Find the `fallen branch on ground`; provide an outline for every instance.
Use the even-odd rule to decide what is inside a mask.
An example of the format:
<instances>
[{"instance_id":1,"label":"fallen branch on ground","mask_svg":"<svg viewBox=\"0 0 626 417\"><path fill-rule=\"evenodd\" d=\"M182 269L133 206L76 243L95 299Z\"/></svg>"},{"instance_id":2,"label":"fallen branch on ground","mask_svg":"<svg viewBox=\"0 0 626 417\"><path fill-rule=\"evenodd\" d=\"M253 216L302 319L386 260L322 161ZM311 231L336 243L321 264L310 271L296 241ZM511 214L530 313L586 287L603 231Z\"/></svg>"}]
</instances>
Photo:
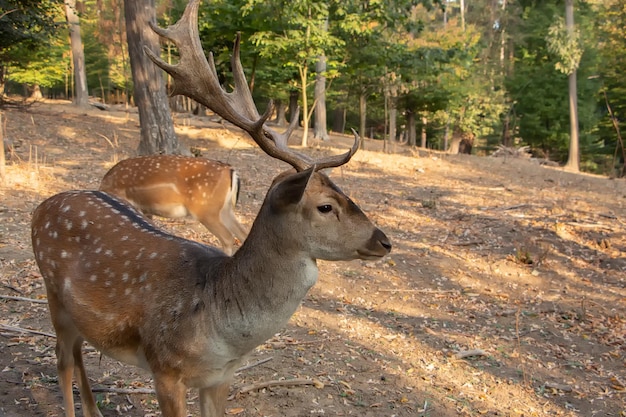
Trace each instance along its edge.
<instances>
[{"instance_id":1,"label":"fallen branch on ground","mask_svg":"<svg viewBox=\"0 0 626 417\"><path fill-rule=\"evenodd\" d=\"M236 372L239 372L255 367L267 362L273 360L273 357L267 357L251 364L246 365L241 367L236 370Z\"/></svg>"},{"instance_id":2,"label":"fallen branch on ground","mask_svg":"<svg viewBox=\"0 0 626 417\"><path fill-rule=\"evenodd\" d=\"M33 303L47 304L47 300L42 300L16 296L0 295L0 299L4 299L18 301L25 301Z\"/></svg>"},{"instance_id":3,"label":"fallen branch on ground","mask_svg":"<svg viewBox=\"0 0 626 417\"><path fill-rule=\"evenodd\" d=\"M241 388L236 394L241 394L262 389L265 388L279 386L287 386L310 385L314 385L315 387L320 389L324 387L324 384L320 381L316 379L309 379L302 378L298 379L274 380L257 383L249 385Z\"/></svg>"},{"instance_id":4,"label":"fallen branch on ground","mask_svg":"<svg viewBox=\"0 0 626 417\"><path fill-rule=\"evenodd\" d=\"M105 387L92 387L92 392L99 393L104 393L127 394L145 394L152 395L157 394L155 390L151 388L127 388Z\"/></svg>"},{"instance_id":5,"label":"fallen branch on ground","mask_svg":"<svg viewBox=\"0 0 626 417\"><path fill-rule=\"evenodd\" d=\"M455 356L456 359L463 359L468 357L477 356L486 356L487 354L486 352L481 349L473 349L475 350L471 350L461 351L456 353Z\"/></svg>"},{"instance_id":6,"label":"fallen branch on ground","mask_svg":"<svg viewBox=\"0 0 626 417\"><path fill-rule=\"evenodd\" d=\"M8 331L19 333L27 333L55 338L56 338L56 335L36 330L22 328L13 326L9 326L4 324L0 324L0 328L1 328Z\"/></svg>"},{"instance_id":7,"label":"fallen branch on ground","mask_svg":"<svg viewBox=\"0 0 626 417\"><path fill-rule=\"evenodd\" d=\"M380 289L377 291L382 292L400 292L413 293L436 294L453 293L457 293L460 291L458 290L438 290L426 289L422 290L416 289Z\"/></svg>"}]
</instances>

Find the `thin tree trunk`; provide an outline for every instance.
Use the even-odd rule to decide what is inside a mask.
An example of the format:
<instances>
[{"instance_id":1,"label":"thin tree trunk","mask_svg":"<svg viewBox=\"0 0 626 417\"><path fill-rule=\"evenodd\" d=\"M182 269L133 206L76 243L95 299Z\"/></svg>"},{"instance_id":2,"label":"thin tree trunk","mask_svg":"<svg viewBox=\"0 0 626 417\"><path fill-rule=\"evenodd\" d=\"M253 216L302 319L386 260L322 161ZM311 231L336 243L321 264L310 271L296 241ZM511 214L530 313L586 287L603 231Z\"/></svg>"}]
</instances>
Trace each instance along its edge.
<instances>
[{"instance_id":1,"label":"thin tree trunk","mask_svg":"<svg viewBox=\"0 0 626 417\"><path fill-rule=\"evenodd\" d=\"M128 44L130 60L134 83L134 97L135 103L138 108L141 130L141 137L138 149L139 155L145 155L161 153L167 154L180 153L179 143L175 133L164 82L164 78L161 70L149 60L143 50L144 46L148 47L158 56L160 52L159 36L150 29L148 22L156 22L154 0L124 1Z\"/></svg>"},{"instance_id":2,"label":"thin tree trunk","mask_svg":"<svg viewBox=\"0 0 626 417\"><path fill-rule=\"evenodd\" d=\"M310 120L308 112L308 102L307 93L308 77L308 73L307 68L304 66L300 68L301 83L302 97L302 103L303 125L302 123L303 131L301 143L301 146L304 147L308 146L308 138L309 122Z\"/></svg>"},{"instance_id":3,"label":"thin tree trunk","mask_svg":"<svg viewBox=\"0 0 626 417\"><path fill-rule=\"evenodd\" d=\"M397 87L392 85L389 103L389 142L390 146L388 151L392 153L395 152L395 147L397 131Z\"/></svg>"},{"instance_id":4,"label":"thin tree trunk","mask_svg":"<svg viewBox=\"0 0 626 417\"><path fill-rule=\"evenodd\" d=\"M88 106L88 92L84 53L83 48L80 29L80 23L76 8L76 0L66 0L65 5L66 17L69 28L72 56L74 71L74 81L75 83L73 103L77 106L84 107Z\"/></svg>"},{"instance_id":5,"label":"thin tree trunk","mask_svg":"<svg viewBox=\"0 0 626 417\"><path fill-rule=\"evenodd\" d=\"M5 96L6 68L5 66L0 63L0 103L2 102L2 98Z\"/></svg>"},{"instance_id":6,"label":"thin tree trunk","mask_svg":"<svg viewBox=\"0 0 626 417\"><path fill-rule=\"evenodd\" d=\"M296 115L298 106L299 93L297 90L293 90L291 91L290 92L288 109L290 117L290 121Z\"/></svg>"},{"instance_id":7,"label":"thin tree trunk","mask_svg":"<svg viewBox=\"0 0 626 417\"><path fill-rule=\"evenodd\" d=\"M506 29L503 22L501 18L499 23L501 26L500 52L500 65L501 75L504 76L506 75L506 70L505 59L507 38ZM503 17L505 13L507 4L507 0L502 0L502 4L501 8L502 12L501 17Z\"/></svg>"},{"instance_id":8,"label":"thin tree trunk","mask_svg":"<svg viewBox=\"0 0 626 417\"><path fill-rule=\"evenodd\" d=\"M443 150L446 151L448 150L450 127L450 117L448 113L446 115L446 121L444 135L444 139Z\"/></svg>"},{"instance_id":9,"label":"thin tree trunk","mask_svg":"<svg viewBox=\"0 0 626 417\"><path fill-rule=\"evenodd\" d=\"M570 125L570 143L568 160L565 167L570 171L579 172L580 151L579 150L579 131L578 122L577 99L577 91L576 68L568 75L569 93ZM574 19L573 0L566 0L565 10L567 31L570 36L574 34Z\"/></svg>"},{"instance_id":10,"label":"thin tree trunk","mask_svg":"<svg viewBox=\"0 0 626 417\"><path fill-rule=\"evenodd\" d=\"M425 149L426 148L427 140L427 132L426 132L428 120L426 116L427 115L422 115L422 119L421 138L421 142L420 147Z\"/></svg>"},{"instance_id":11,"label":"thin tree trunk","mask_svg":"<svg viewBox=\"0 0 626 417\"><path fill-rule=\"evenodd\" d=\"M407 112L408 137L407 142L407 143L409 147L415 147L416 145L416 121L415 112L411 110Z\"/></svg>"},{"instance_id":12,"label":"thin tree trunk","mask_svg":"<svg viewBox=\"0 0 626 417\"><path fill-rule=\"evenodd\" d=\"M329 139L327 128L326 90L326 79L325 75L326 67L326 56L320 56L316 66L315 97L315 106L314 115L315 119L314 130L314 138L325 141Z\"/></svg>"},{"instance_id":13,"label":"thin tree trunk","mask_svg":"<svg viewBox=\"0 0 626 417\"><path fill-rule=\"evenodd\" d=\"M2 147L0 149L0 183L4 183L6 176L6 170L5 168L6 164L6 160L4 140L4 135L3 114L0 110L0 143L2 143Z\"/></svg>"},{"instance_id":14,"label":"thin tree trunk","mask_svg":"<svg viewBox=\"0 0 626 417\"><path fill-rule=\"evenodd\" d=\"M359 99L359 135L363 138L367 136L366 129L366 119L367 101L367 97L365 92L361 92ZM361 140L361 149L365 149L365 144L364 140Z\"/></svg>"},{"instance_id":15,"label":"thin tree trunk","mask_svg":"<svg viewBox=\"0 0 626 417\"><path fill-rule=\"evenodd\" d=\"M388 153L390 152L389 147L388 124L389 116L389 106L390 98L389 89L387 86L384 90L384 122L383 145L383 152Z\"/></svg>"},{"instance_id":16,"label":"thin tree trunk","mask_svg":"<svg viewBox=\"0 0 626 417\"><path fill-rule=\"evenodd\" d=\"M460 9L461 19L462 31L465 32L465 2L464 0L460 0Z\"/></svg>"}]
</instances>

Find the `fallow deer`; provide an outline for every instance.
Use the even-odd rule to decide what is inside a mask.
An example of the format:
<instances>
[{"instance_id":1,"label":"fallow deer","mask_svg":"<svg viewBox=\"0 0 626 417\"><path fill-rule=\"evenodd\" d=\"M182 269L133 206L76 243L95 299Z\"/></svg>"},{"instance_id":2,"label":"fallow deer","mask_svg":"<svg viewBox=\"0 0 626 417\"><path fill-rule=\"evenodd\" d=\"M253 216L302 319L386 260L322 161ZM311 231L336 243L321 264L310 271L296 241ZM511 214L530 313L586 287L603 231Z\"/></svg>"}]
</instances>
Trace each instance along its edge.
<instances>
[{"instance_id":1,"label":"fallow deer","mask_svg":"<svg viewBox=\"0 0 626 417\"><path fill-rule=\"evenodd\" d=\"M287 147L287 135L280 135L265 125L272 109L259 116L251 97L239 59L239 38L235 43L232 59L235 87L232 92L224 92L219 85L211 55L208 63L200 45L197 27L198 0L191 0L178 23L166 29L153 28L161 35L173 41L180 50L180 62L170 66L149 53L153 61L172 75L175 81L174 92L185 94L210 108L226 120L244 129L266 153L291 165L298 172L280 176L269 189L246 240L232 258L217 249L171 235L151 225L130 205L102 191L69 191L50 197L35 210L32 221L32 241L35 258L45 282L52 321L57 335L56 353L59 378L67 417L75 416L71 377L75 369L84 415L88 417L101 416L91 392L82 359L81 348L84 339L108 356L147 369L152 373L159 406L164 417L186 417L186 388L198 388L201 417L222 417L228 392L235 372L246 355L284 327L318 277L317 260L379 259L390 252L391 244L387 236L319 169L340 166L348 162L360 144L357 134L351 151L314 160Z\"/></svg>"},{"instance_id":2,"label":"fallow deer","mask_svg":"<svg viewBox=\"0 0 626 417\"><path fill-rule=\"evenodd\" d=\"M122 160L111 168L102 179L100 190L113 194L124 199L144 214L172 218L191 217L202 224L219 239L226 254L233 255L235 238L242 242L246 239L247 232L237 219L234 212L238 197L240 181L237 172L231 165L214 160L176 155L151 155Z\"/></svg>"}]
</instances>

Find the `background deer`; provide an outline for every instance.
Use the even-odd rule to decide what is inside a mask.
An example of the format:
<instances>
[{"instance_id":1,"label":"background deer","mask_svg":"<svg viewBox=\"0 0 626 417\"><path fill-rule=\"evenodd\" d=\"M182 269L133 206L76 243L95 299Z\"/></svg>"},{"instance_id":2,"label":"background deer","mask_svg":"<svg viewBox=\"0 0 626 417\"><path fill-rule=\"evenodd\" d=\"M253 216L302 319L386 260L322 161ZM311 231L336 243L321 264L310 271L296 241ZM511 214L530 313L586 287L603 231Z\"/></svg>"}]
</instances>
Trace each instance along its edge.
<instances>
[{"instance_id":1,"label":"background deer","mask_svg":"<svg viewBox=\"0 0 626 417\"><path fill-rule=\"evenodd\" d=\"M124 199L144 214L155 215L168 218L192 217L201 223L219 239L226 254L233 255L235 237L241 242L245 240L247 232L237 219L234 212L238 197L240 184L238 174L232 166L221 162L207 159L174 155L152 155L123 160L111 168L105 175L100 186L100 190L113 194Z\"/></svg>"},{"instance_id":2,"label":"background deer","mask_svg":"<svg viewBox=\"0 0 626 417\"><path fill-rule=\"evenodd\" d=\"M357 134L352 149L344 154L313 160L288 148L286 144L287 134L280 135L264 125L273 108L259 116L246 83L239 59L239 39L235 41L232 63L236 88L228 94L219 87L212 57L209 64L200 46L197 29L198 0L191 0L178 24L168 28L155 30L175 43L180 50L180 63L172 66L151 55L152 59L175 78L175 92L188 94L230 122L243 128L266 153L291 165L297 172L280 175L270 188L246 240L232 258L217 249L171 235L151 225L130 205L102 191L74 191L58 194L46 200L35 210L32 221L32 241L35 258L45 282L52 321L57 334L57 363L66 416L74 417L72 375L75 369L85 417L101 416L92 396L82 360L81 347L84 339L110 357L150 370L153 375L157 398L164 417L186 417L186 389L191 386L199 390L199 406L203 417L222 417L230 384L245 355L272 336L286 324L318 277L317 260L379 259L391 251L391 242L343 192L318 170L346 164L358 148L359 138Z\"/></svg>"}]
</instances>

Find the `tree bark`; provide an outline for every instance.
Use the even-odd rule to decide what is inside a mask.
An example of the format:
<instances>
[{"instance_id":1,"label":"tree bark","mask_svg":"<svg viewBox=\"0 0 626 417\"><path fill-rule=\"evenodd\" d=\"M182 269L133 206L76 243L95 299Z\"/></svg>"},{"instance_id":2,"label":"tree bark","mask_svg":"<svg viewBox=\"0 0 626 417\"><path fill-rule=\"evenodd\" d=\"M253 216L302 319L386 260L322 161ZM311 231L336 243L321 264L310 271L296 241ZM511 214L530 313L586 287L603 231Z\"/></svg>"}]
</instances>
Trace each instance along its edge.
<instances>
[{"instance_id":1,"label":"tree bark","mask_svg":"<svg viewBox=\"0 0 626 417\"><path fill-rule=\"evenodd\" d=\"M367 136L366 129L366 119L367 101L367 97L364 91L359 95L359 135L363 138ZM361 143L360 145L361 149L365 149L365 141L361 139Z\"/></svg>"},{"instance_id":2,"label":"tree bark","mask_svg":"<svg viewBox=\"0 0 626 417\"><path fill-rule=\"evenodd\" d=\"M275 105L276 113L275 122L277 126L284 127L287 125L286 118L286 111L287 107L285 103L281 100L275 100Z\"/></svg>"},{"instance_id":3,"label":"tree bark","mask_svg":"<svg viewBox=\"0 0 626 417\"><path fill-rule=\"evenodd\" d=\"M344 133L345 129L346 121L346 109L343 105L339 105L341 106L335 108L334 111L333 124L332 131L340 133Z\"/></svg>"},{"instance_id":4,"label":"tree bark","mask_svg":"<svg viewBox=\"0 0 626 417\"><path fill-rule=\"evenodd\" d=\"M43 95L40 88L39 84L35 84L31 86L30 98L34 100L38 100L43 98Z\"/></svg>"},{"instance_id":5,"label":"tree bark","mask_svg":"<svg viewBox=\"0 0 626 417\"><path fill-rule=\"evenodd\" d=\"M577 90L576 69L575 69L568 75L569 93L570 125L570 143L568 160L565 167L568 171L579 172L580 168L579 132L577 104ZM566 0L565 5L565 17L568 34L572 35L574 31L574 19L573 0Z\"/></svg>"},{"instance_id":6,"label":"tree bark","mask_svg":"<svg viewBox=\"0 0 626 417\"><path fill-rule=\"evenodd\" d=\"M299 68L300 74L301 89L302 111L303 119L302 126L303 130L302 134L301 145L303 147L308 147L308 135L310 119L309 115L308 104L307 90L308 82L308 69L305 65Z\"/></svg>"},{"instance_id":7,"label":"tree bark","mask_svg":"<svg viewBox=\"0 0 626 417\"><path fill-rule=\"evenodd\" d=\"M74 67L74 93L73 104L80 107L86 107L89 105L88 98L88 91L84 52L82 42L80 28L80 23L76 8L76 0L66 0L65 3L66 18L69 28L73 67Z\"/></svg>"},{"instance_id":8,"label":"tree bark","mask_svg":"<svg viewBox=\"0 0 626 417\"><path fill-rule=\"evenodd\" d=\"M6 176L6 157L5 153L4 134L4 129L3 131L4 126L2 117L3 115L2 111L0 111L0 143L2 143L2 147L0 149L0 183L4 183Z\"/></svg>"},{"instance_id":9,"label":"tree bark","mask_svg":"<svg viewBox=\"0 0 626 417\"><path fill-rule=\"evenodd\" d=\"M158 56L160 52L159 39L149 26L148 22L156 23L154 0L128 0L124 3L128 44L130 61L134 84L134 100L139 112L141 136L137 154L144 155L161 153L166 154L180 153L179 143L174 130L173 122L166 92L164 78L161 70L148 59L143 49L144 45L149 48Z\"/></svg>"},{"instance_id":10,"label":"tree bark","mask_svg":"<svg viewBox=\"0 0 626 417\"><path fill-rule=\"evenodd\" d=\"M0 64L0 104L5 95L5 85L6 79L5 81L6 75L6 68L4 65Z\"/></svg>"},{"instance_id":11,"label":"tree bark","mask_svg":"<svg viewBox=\"0 0 626 417\"><path fill-rule=\"evenodd\" d=\"M409 147L416 147L416 120L414 111L408 109L406 117L407 118L408 134L408 138L407 143Z\"/></svg>"},{"instance_id":12,"label":"tree bark","mask_svg":"<svg viewBox=\"0 0 626 417\"><path fill-rule=\"evenodd\" d=\"M325 141L329 139L327 128L326 90L326 79L325 75L326 67L326 58L323 54L319 59L316 65L316 77L314 95L315 93L315 108L314 112L315 116L314 133L314 138Z\"/></svg>"},{"instance_id":13,"label":"tree bark","mask_svg":"<svg viewBox=\"0 0 626 417\"><path fill-rule=\"evenodd\" d=\"M389 144L387 152L391 153L395 152L395 147L397 132L397 91L398 87L394 85L391 88L389 99L389 138L388 136Z\"/></svg>"},{"instance_id":14,"label":"tree bark","mask_svg":"<svg viewBox=\"0 0 626 417\"><path fill-rule=\"evenodd\" d=\"M427 140L427 130L426 132L428 121L426 115L422 115L421 139L421 142L420 147L424 149L426 148Z\"/></svg>"},{"instance_id":15,"label":"tree bark","mask_svg":"<svg viewBox=\"0 0 626 417\"><path fill-rule=\"evenodd\" d=\"M446 151L448 150L450 129L450 117L448 113L446 111L446 121L444 133L444 141L443 150Z\"/></svg>"},{"instance_id":16,"label":"tree bark","mask_svg":"<svg viewBox=\"0 0 626 417\"><path fill-rule=\"evenodd\" d=\"M298 106L299 92L296 90L292 90L290 91L288 111L289 111L289 117L290 123L292 119L298 112Z\"/></svg>"}]
</instances>

